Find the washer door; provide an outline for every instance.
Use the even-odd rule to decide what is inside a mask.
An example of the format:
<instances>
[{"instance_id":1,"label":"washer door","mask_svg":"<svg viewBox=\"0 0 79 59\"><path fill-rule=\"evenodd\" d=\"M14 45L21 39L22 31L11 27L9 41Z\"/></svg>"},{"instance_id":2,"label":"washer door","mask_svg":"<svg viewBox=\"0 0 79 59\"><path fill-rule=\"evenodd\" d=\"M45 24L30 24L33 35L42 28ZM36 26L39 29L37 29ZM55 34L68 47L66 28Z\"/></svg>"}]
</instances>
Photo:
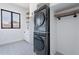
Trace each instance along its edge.
<instances>
[{"instance_id":1,"label":"washer door","mask_svg":"<svg viewBox=\"0 0 79 59\"><path fill-rule=\"evenodd\" d=\"M36 28L37 28L43 25L45 20L45 16L43 12L36 14L35 17L35 24Z\"/></svg>"},{"instance_id":2,"label":"washer door","mask_svg":"<svg viewBox=\"0 0 79 59\"><path fill-rule=\"evenodd\" d=\"M40 38L38 35L35 35L34 40L34 48L36 51L40 51L44 50L44 42L41 36Z\"/></svg>"}]
</instances>

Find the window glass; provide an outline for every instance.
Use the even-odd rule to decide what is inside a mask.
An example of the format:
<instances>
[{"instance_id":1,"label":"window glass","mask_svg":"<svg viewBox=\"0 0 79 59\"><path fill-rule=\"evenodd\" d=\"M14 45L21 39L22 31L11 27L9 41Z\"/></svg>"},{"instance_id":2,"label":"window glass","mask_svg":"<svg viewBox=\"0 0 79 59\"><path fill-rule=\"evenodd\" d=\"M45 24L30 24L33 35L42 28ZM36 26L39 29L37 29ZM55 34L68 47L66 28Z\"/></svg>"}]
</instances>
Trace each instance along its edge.
<instances>
[{"instance_id":1,"label":"window glass","mask_svg":"<svg viewBox=\"0 0 79 59\"><path fill-rule=\"evenodd\" d=\"M11 28L11 12L3 11L2 12L2 23L3 27L7 27Z\"/></svg>"},{"instance_id":2,"label":"window glass","mask_svg":"<svg viewBox=\"0 0 79 59\"><path fill-rule=\"evenodd\" d=\"M13 13L13 27L19 27L19 14Z\"/></svg>"}]
</instances>

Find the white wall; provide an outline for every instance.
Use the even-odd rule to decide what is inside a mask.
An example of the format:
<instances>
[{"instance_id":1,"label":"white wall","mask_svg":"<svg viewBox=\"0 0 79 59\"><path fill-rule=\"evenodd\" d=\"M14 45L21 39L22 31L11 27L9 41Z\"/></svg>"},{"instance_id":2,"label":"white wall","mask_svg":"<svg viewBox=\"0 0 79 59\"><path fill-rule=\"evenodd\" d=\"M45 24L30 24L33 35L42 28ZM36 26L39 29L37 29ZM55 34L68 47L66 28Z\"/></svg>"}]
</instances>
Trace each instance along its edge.
<instances>
[{"instance_id":1,"label":"white wall","mask_svg":"<svg viewBox=\"0 0 79 59\"><path fill-rule=\"evenodd\" d=\"M52 6L50 8L50 52L51 54L55 54L56 46L56 21L54 15L54 11L52 10L54 10ZM50 5L51 5L51 4L50 3Z\"/></svg>"},{"instance_id":2,"label":"white wall","mask_svg":"<svg viewBox=\"0 0 79 59\"><path fill-rule=\"evenodd\" d=\"M1 29L1 23L0 26L0 44L10 43L11 42L18 41L24 39L23 36L24 38L24 33L23 33L26 28L25 24L26 20L25 22L26 18L25 20L26 15L25 17L26 10L22 8L21 8L18 6L12 4L6 3L1 3L0 5L0 9L4 9L12 11L17 12L21 14L21 29ZM0 24L1 22L1 17L0 19ZM1 15L1 14L0 13L0 15Z\"/></svg>"},{"instance_id":3,"label":"white wall","mask_svg":"<svg viewBox=\"0 0 79 59\"><path fill-rule=\"evenodd\" d=\"M60 21L59 19L57 22L57 51L58 51L64 54L73 54L71 55L75 54L79 54L79 13L77 18L75 18L72 16L62 17Z\"/></svg>"},{"instance_id":4,"label":"white wall","mask_svg":"<svg viewBox=\"0 0 79 59\"><path fill-rule=\"evenodd\" d=\"M33 36L34 32L34 12L37 8L37 4L35 3L31 3L30 6L30 11L29 9L30 13L30 17L31 17L29 20L29 28L28 33L29 35L28 38L29 36L28 41L29 43L33 44L34 34Z\"/></svg>"},{"instance_id":5,"label":"white wall","mask_svg":"<svg viewBox=\"0 0 79 59\"><path fill-rule=\"evenodd\" d=\"M34 50L33 38L34 40L34 12L37 8L37 4L35 3L31 3L29 7L30 7L29 12L30 10L30 16L31 18L29 20L29 30L28 28L25 34L24 33L25 37L25 40L29 42L30 43L32 47L32 51L34 51L33 48ZM32 53L36 54L34 52Z\"/></svg>"}]
</instances>

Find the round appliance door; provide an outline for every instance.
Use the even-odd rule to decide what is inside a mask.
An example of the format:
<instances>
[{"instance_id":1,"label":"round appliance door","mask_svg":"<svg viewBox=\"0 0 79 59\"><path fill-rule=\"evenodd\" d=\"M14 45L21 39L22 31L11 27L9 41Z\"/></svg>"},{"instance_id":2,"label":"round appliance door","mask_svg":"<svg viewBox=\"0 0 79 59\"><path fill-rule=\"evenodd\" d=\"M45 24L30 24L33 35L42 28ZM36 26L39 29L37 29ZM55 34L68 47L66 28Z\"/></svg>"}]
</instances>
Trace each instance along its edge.
<instances>
[{"instance_id":1,"label":"round appliance door","mask_svg":"<svg viewBox=\"0 0 79 59\"><path fill-rule=\"evenodd\" d=\"M36 28L37 28L43 25L45 20L45 16L43 12L36 14L35 17L35 24Z\"/></svg>"},{"instance_id":2,"label":"round appliance door","mask_svg":"<svg viewBox=\"0 0 79 59\"><path fill-rule=\"evenodd\" d=\"M38 35L35 35L34 40L34 47L36 51L40 51L44 50L44 42L41 36L40 38Z\"/></svg>"}]
</instances>

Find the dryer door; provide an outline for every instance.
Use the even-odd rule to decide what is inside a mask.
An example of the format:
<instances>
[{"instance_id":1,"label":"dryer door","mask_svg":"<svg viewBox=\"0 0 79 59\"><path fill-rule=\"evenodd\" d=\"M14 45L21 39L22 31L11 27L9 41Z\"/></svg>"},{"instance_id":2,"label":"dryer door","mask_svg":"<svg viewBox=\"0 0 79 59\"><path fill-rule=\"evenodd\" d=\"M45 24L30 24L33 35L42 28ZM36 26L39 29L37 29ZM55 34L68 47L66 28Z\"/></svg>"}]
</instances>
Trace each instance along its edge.
<instances>
[{"instance_id":1,"label":"dryer door","mask_svg":"<svg viewBox=\"0 0 79 59\"><path fill-rule=\"evenodd\" d=\"M45 16L43 12L35 14L35 21L34 19L35 23L35 27L37 28L41 27L44 23L45 19Z\"/></svg>"}]
</instances>

